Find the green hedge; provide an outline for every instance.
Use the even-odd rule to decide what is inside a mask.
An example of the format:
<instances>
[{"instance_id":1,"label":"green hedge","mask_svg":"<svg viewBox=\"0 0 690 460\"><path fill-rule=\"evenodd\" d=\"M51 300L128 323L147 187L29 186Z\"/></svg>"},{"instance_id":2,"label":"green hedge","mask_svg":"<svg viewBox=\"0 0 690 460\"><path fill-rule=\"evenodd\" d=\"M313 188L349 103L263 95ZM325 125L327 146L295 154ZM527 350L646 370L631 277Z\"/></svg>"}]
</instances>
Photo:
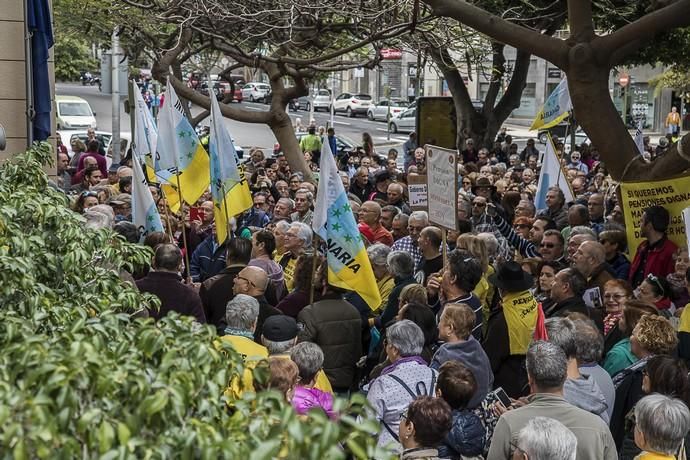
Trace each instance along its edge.
<instances>
[{"instance_id":1,"label":"green hedge","mask_svg":"<svg viewBox=\"0 0 690 460\"><path fill-rule=\"evenodd\" d=\"M49 144L36 144L32 149L0 167L0 406L0 458L83 458L128 459L155 458L317 459L334 458L387 458L391 455L374 448L378 423L365 417L358 421L356 417L365 411L366 402L360 395L335 404L345 414L337 423L316 412L299 418L277 393L246 394L242 400L232 402L235 410L229 411L222 395L228 380L242 371L241 358L231 349L217 350L213 343L217 337L211 327L195 325L190 319L172 315L157 323L131 314L158 301L121 282L118 270L147 263L151 250L127 243L109 231L84 230L82 218L65 207L66 197L51 188L41 166L53 158ZM254 378L265 378L265 369L259 368Z\"/></svg>"}]
</instances>

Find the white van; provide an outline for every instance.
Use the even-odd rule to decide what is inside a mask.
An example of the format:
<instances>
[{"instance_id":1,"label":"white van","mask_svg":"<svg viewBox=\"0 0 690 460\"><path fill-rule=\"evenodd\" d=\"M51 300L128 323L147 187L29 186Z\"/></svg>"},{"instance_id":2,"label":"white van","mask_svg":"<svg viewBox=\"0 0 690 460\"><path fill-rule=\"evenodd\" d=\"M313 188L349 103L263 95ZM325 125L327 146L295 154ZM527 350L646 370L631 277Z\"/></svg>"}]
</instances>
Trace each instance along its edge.
<instances>
[{"instance_id":1,"label":"white van","mask_svg":"<svg viewBox=\"0 0 690 460\"><path fill-rule=\"evenodd\" d=\"M97 128L97 123L93 112L88 102L80 97L72 96L64 96L56 95L55 99L57 110L57 117L56 124L58 130L69 130L78 129Z\"/></svg>"}]
</instances>

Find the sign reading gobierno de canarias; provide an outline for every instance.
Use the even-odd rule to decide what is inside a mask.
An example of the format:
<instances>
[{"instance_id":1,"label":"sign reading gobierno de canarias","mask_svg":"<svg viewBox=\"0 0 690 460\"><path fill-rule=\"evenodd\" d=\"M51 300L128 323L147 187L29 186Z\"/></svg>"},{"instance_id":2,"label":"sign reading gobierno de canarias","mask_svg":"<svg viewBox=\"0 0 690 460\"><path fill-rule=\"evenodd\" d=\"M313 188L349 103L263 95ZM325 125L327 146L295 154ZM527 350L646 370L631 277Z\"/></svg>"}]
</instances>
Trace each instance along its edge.
<instances>
[{"instance_id":1,"label":"sign reading gobierno de canarias","mask_svg":"<svg viewBox=\"0 0 690 460\"><path fill-rule=\"evenodd\" d=\"M670 213L670 223L667 232L668 238L680 247L684 247L687 243L683 211L690 203L690 176L651 182L639 182L621 183L621 191L622 205L625 221L629 253L631 257L635 254L640 242L644 240L640 230L640 220L645 208L657 205L662 206Z\"/></svg>"}]
</instances>

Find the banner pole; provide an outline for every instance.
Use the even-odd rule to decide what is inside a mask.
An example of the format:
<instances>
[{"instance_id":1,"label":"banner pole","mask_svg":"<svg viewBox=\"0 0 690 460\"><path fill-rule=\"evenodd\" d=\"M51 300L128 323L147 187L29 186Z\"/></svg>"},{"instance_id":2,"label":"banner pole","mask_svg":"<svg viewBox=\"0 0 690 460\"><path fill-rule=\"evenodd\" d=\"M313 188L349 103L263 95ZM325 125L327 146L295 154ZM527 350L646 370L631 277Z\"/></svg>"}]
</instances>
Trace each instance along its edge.
<instances>
[{"instance_id":1,"label":"banner pole","mask_svg":"<svg viewBox=\"0 0 690 460\"><path fill-rule=\"evenodd\" d=\"M187 238L186 229L183 221L182 229L183 245L185 249L185 260L186 278L188 279L191 277L189 261L189 248L187 242ZM177 189L180 199L180 210L183 210L184 201L182 197L181 190L179 175L179 169L176 175Z\"/></svg>"}]
</instances>

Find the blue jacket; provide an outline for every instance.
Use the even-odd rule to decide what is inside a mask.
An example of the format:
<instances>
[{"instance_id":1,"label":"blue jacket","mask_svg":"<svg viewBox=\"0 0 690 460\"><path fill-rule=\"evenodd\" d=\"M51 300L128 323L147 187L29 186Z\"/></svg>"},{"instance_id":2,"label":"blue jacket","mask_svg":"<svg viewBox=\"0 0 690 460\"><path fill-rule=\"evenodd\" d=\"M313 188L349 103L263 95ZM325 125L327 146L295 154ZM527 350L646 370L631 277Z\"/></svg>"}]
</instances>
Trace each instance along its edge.
<instances>
[{"instance_id":1,"label":"blue jacket","mask_svg":"<svg viewBox=\"0 0 690 460\"><path fill-rule=\"evenodd\" d=\"M193 282L202 282L209 278L218 274L226 268L226 246L216 244L214 235L210 235L199 244L191 256L190 263L190 272Z\"/></svg>"},{"instance_id":2,"label":"blue jacket","mask_svg":"<svg viewBox=\"0 0 690 460\"><path fill-rule=\"evenodd\" d=\"M459 459L463 456L479 456L483 454L485 443L485 439L486 431L479 417L471 411L467 410L453 410L452 415L453 420L451 429L438 449L440 459Z\"/></svg>"},{"instance_id":3,"label":"blue jacket","mask_svg":"<svg viewBox=\"0 0 690 460\"><path fill-rule=\"evenodd\" d=\"M628 280L629 272L631 264L625 255L619 252L612 260L607 261L607 262L611 268L612 273L616 279Z\"/></svg>"}]
</instances>

